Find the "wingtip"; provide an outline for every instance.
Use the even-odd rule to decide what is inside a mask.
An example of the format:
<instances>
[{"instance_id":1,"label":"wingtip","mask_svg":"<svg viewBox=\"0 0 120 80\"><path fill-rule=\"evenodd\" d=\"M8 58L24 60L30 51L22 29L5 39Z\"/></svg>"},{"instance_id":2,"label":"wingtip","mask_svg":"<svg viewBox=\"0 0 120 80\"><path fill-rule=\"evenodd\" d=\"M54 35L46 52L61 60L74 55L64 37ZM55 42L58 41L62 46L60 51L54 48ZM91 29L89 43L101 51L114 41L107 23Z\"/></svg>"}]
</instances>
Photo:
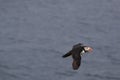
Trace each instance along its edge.
<instances>
[{"instance_id":1,"label":"wingtip","mask_svg":"<svg viewBox=\"0 0 120 80\"><path fill-rule=\"evenodd\" d=\"M65 58L67 56L63 55L62 58Z\"/></svg>"},{"instance_id":2,"label":"wingtip","mask_svg":"<svg viewBox=\"0 0 120 80\"><path fill-rule=\"evenodd\" d=\"M73 68L73 70L78 70L78 68Z\"/></svg>"}]
</instances>

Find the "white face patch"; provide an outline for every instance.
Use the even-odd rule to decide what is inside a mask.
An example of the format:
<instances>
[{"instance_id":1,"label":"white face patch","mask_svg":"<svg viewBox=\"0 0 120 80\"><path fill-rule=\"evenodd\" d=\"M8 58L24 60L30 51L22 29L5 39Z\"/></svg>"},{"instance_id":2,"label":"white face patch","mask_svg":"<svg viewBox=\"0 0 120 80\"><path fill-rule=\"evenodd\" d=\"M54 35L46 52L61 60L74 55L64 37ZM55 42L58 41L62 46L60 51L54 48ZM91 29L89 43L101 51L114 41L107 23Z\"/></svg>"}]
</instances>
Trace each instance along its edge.
<instances>
[{"instance_id":1,"label":"white face patch","mask_svg":"<svg viewBox=\"0 0 120 80\"><path fill-rule=\"evenodd\" d=\"M84 50L87 52L91 52L92 50L92 48L90 47L84 47Z\"/></svg>"},{"instance_id":2,"label":"white face patch","mask_svg":"<svg viewBox=\"0 0 120 80\"><path fill-rule=\"evenodd\" d=\"M90 49L90 47L85 47L84 49L87 51L91 50Z\"/></svg>"}]
</instances>

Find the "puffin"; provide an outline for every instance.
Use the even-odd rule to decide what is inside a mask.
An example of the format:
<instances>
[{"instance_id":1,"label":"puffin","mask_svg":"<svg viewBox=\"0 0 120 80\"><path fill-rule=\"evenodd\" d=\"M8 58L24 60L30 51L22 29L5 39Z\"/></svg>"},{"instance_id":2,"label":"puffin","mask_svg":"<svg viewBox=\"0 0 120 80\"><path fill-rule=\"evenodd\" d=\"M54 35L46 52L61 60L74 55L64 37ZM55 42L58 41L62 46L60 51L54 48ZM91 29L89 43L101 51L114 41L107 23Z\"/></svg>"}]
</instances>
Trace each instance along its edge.
<instances>
[{"instance_id":1,"label":"puffin","mask_svg":"<svg viewBox=\"0 0 120 80\"><path fill-rule=\"evenodd\" d=\"M72 56L73 60L72 65L73 70L78 70L78 69L81 64L81 56L85 53L94 51L93 50L90 46L86 46L81 43L77 43L79 44L74 45L71 50L62 56L64 58L71 56Z\"/></svg>"}]
</instances>

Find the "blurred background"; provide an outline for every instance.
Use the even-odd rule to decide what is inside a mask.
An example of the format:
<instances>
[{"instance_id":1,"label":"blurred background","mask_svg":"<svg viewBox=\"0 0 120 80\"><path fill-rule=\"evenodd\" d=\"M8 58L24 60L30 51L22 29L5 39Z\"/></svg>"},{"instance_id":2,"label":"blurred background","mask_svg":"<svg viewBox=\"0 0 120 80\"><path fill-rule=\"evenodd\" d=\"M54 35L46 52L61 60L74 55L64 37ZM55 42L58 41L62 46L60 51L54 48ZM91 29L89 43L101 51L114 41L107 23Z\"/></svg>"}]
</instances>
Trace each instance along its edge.
<instances>
[{"instance_id":1,"label":"blurred background","mask_svg":"<svg viewBox=\"0 0 120 80\"><path fill-rule=\"evenodd\" d=\"M120 0L0 0L0 80L120 80L120 51L119 53L120 47ZM92 47L93 47L94 51L90 54L86 54L82 56L82 63L80 68L76 71L72 70L72 64L71 66L72 59L71 57L64 59L61 56L71 49L73 45L78 43L83 43Z\"/></svg>"}]
</instances>

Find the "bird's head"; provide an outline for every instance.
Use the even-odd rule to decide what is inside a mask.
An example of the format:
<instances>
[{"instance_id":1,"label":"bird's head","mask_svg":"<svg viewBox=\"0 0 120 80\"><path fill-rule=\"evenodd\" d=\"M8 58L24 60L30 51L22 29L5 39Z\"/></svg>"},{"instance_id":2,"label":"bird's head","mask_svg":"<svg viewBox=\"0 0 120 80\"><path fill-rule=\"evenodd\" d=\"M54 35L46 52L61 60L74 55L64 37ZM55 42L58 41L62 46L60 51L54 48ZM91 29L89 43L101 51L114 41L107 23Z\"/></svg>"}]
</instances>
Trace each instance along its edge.
<instances>
[{"instance_id":1,"label":"bird's head","mask_svg":"<svg viewBox=\"0 0 120 80\"><path fill-rule=\"evenodd\" d=\"M85 46L84 49L86 52L92 52L93 50L91 47L87 46Z\"/></svg>"}]
</instances>

